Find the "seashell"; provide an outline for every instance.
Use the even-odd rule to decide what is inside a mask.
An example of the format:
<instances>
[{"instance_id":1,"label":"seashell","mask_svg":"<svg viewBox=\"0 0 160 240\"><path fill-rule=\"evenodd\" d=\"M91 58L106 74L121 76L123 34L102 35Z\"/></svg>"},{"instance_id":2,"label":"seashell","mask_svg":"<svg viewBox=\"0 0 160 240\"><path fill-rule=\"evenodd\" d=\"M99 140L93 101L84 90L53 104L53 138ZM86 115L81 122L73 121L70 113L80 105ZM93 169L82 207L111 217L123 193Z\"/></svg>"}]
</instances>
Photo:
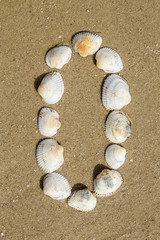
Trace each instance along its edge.
<instances>
[{"instance_id":1,"label":"seashell","mask_svg":"<svg viewBox=\"0 0 160 240\"><path fill-rule=\"evenodd\" d=\"M63 176L57 173L50 173L46 175L43 181L43 190L44 194L50 196L52 199L57 200L61 200L65 199L69 197L71 193L71 189L69 184L66 178Z\"/></svg>"},{"instance_id":2,"label":"seashell","mask_svg":"<svg viewBox=\"0 0 160 240\"><path fill-rule=\"evenodd\" d=\"M72 43L74 50L80 54L80 56L85 57L89 55L92 55L99 49L101 44L102 44L102 38L98 35L94 33L88 32L82 32L75 34L72 38Z\"/></svg>"},{"instance_id":3,"label":"seashell","mask_svg":"<svg viewBox=\"0 0 160 240\"><path fill-rule=\"evenodd\" d=\"M68 200L68 205L71 207L76 209L77 210L81 211L85 211L87 212L93 210L95 208L97 201L96 197L94 197L92 193L86 188L85 189L79 190L75 190L71 196Z\"/></svg>"},{"instance_id":4,"label":"seashell","mask_svg":"<svg viewBox=\"0 0 160 240\"><path fill-rule=\"evenodd\" d=\"M61 98L64 92L64 85L62 77L60 73L56 72L52 72L47 74L46 74L43 79L38 89L38 92L43 99L47 104L54 104L58 102Z\"/></svg>"},{"instance_id":5,"label":"seashell","mask_svg":"<svg viewBox=\"0 0 160 240\"><path fill-rule=\"evenodd\" d=\"M94 180L93 186L94 184L94 190L97 196L102 197L108 196L112 194L120 187L123 182L123 179L120 173L114 170L112 170L104 169Z\"/></svg>"},{"instance_id":6,"label":"seashell","mask_svg":"<svg viewBox=\"0 0 160 240\"><path fill-rule=\"evenodd\" d=\"M113 169L117 169L123 165L125 161L126 150L125 148L120 146L121 145L114 144L109 146L108 146L105 153L105 159L108 165Z\"/></svg>"},{"instance_id":7,"label":"seashell","mask_svg":"<svg viewBox=\"0 0 160 240\"><path fill-rule=\"evenodd\" d=\"M97 52L95 57L96 61L96 66L100 69L104 70L105 73L116 73L122 70L123 69L123 65L122 60L118 53L114 50L110 48L104 47Z\"/></svg>"},{"instance_id":8,"label":"seashell","mask_svg":"<svg viewBox=\"0 0 160 240\"><path fill-rule=\"evenodd\" d=\"M64 161L63 154L63 147L57 143L57 141L53 139L43 139L38 145L36 151L36 156L38 164L46 173L50 173L58 169L62 165Z\"/></svg>"},{"instance_id":9,"label":"seashell","mask_svg":"<svg viewBox=\"0 0 160 240\"><path fill-rule=\"evenodd\" d=\"M129 87L125 80L124 80L119 76L115 74L111 75L105 80L103 87L102 94L102 102L106 109L111 110L116 109L118 110L122 108L126 105L130 103L131 99L131 96L129 92Z\"/></svg>"},{"instance_id":10,"label":"seashell","mask_svg":"<svg viewBox=\"0 0 160 240\"><path fill-rule=\"evenodd\" d=\"M106 135L111 142L116 143L121 143L123 142L130 136L131 132L131 122L129 118L126 114L121 111L112 111L107 118L106 123Z\"/></svg>"},{"instance_id":11,"label":"seashell","mask_svg":"<svg viewBox=\"0 0 160 240\"><path fill-rule=\"evenodd\" d=\"M61 124L59 120L59 115L56 111L51 108L48 108L44 107L40 110L38 120L38 126L41 134L47 137L51 137L55 135L57 132L57 131L61 126Z\"/></svg>"},{"instance_id":12,"label":"seashell","mask_svg":"<svg viewBox=\"0 0 160 240\"><path fill-rule=\"evenodd\" d=\"M45 58L46 64L51 68L55 68L60 69L66 64L70 61L72 53L71 49L69 47L65 46L61 46L59 47L55 47L49 50L46 55Z\"/></svg>"}]
</instances>

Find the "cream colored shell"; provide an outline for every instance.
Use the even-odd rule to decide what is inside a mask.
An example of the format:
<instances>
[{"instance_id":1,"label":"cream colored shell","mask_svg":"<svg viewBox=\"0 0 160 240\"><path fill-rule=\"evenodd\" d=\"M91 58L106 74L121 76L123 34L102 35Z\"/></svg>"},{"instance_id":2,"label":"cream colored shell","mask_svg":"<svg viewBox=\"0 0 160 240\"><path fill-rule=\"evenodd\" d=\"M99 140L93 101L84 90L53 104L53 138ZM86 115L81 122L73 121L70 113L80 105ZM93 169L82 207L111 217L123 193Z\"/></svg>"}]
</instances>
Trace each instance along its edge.
<instances>
[{"instance_id":1,"label":"cream colored shell","mask_svg":"<svg viewBox=\"0 0 160 240\"><path fill-rule=\"evenodd\" d=\"M113 110L114 109L119 110L125 106L125 105L129 104L131 100L131 96L129 92L129 87L125 80L124 80L119 76L115 74L111 75L105 80L103 87L102 94L102 101L105 108L109 110Z\"/></svg>"},{"instance_id":2,"label":"cream colored shell","mask_svg":"<svg viewBox=\"0 0 160 240\"><path fill-rule=\"evenodd\" d=\"M78 190L74 191L70 198L68 200L68 205L71 207L76 209L77 210L82 211L86 211L86 212L90 211L94 209L97 203L97 200L95 196L93 196L93 194L86 188L82 190Z\"/></svg>"},{"instance_id":3,"label":"cream colored shell","mask_svg":"<svg viewBox=\"0 0 160 240\"><path fill-rule=\"evenodd\" d=\"M109 146L108 146L105 153L105 159L108 165L109 166L113 169L117 169L123 165L125 161L126 150L125 148L120 146L121 145L113 144Z\"/></svg>"},{"instance_id":4,"label":"cream colored shell","mask_svg":"<svg viewBox=\"0 0 160 240\"><path fill-rule=\"evenodd\" d=\"M57 141L53 139L43 139L38 145L36 151L36 156L38 164L46 173L50 173L58 169L62 165L64 161L63 154L63 147L57 143Z\"/></svg>"},{"instance_id":5,"label":"cream colored shell","mask_svg":"<svg viewBox=\"0 0 160 240\"><path fill-rule=\"evenodd\" d=\"M123 142L130 136L131 132L131 122L129 118L126 114L121 111L112 111L108 116L106 122L106 135L109 140L114 143L121 143Z\"/></svg>"},{"instance_id":6,"label":"cream colored shell","mask_svg":"<svg viewBox=\"0 0 160 240\"><path fill-rule=\"evenodd\" d=\"M43 190L44 194L49 196L50 197L55 200L61 200L65 199L69 197L71 193L71 189L69 184L66 178L63 176L57 173L50 173L46 175L43 181Z\"/></svg>"},{"instance_id":7,"label":"cream colored shell","mask_svg":"<svg viewBox=\"0 0 160 240\"><path fill-rule=\"evenodd\" d=\"M70 61L72 53L70 48L66 46L58 46L60 47L55 47L49 50L46 55L45 59L46 63L49 67L54 68L60 69L66 64Z\"/></svg>"},{"instance_id":8,"label":"cream colored shell","mask_svg":"<svg viewBox=\"0 0 160 240\"><path fill-rule=\"evenodd\" d=\"M64 85L62 77L60 73L56 72L52 72L47 74L46 74L43 79L38 89L38 92L43 99L47 104L54 104L58 102L61 99L64 92Z\"/></svg>"},{"instance_id":9,"label":"cream colored shell","mask_svg":"<svg viewBox=\"0 0 160 240\"><path fill-rule=\"evenodd\" d=\"M98 35L94 33L88 32L81 32L76 34L75 34L72 39L72 44L75 51L79 53L82 57L85 57L89 55L93 55L100 47L100 46L102 43L102 38Z\"/></svg>"},{"instance_id":10,"label":"cream colored shell","mask_svg":"<svg viewBox=\"0 0 160 240\"><path fill-rule=\"evenodd\" d=\"M121 185L123 183L123 179L120 173L114 170L112 170L104 169L99 175L98 174L94 180L94 190L97 196L102 197L108 196L115 192Z\"/></svg>"},{"instance_id":11,"label":"cream colored shell","mask_svg":"<svg viewBox=\"0 0 160 240\"><path fill-rule=\"evenodd\" d=\"M118 53L114 50L110 48L104 47L97 52L95 57L96 61L96 66L101 69L105 71L107 73L116 73L122 70L123 69L123 65L122 60Z\"/></svg>"}]
</instances>

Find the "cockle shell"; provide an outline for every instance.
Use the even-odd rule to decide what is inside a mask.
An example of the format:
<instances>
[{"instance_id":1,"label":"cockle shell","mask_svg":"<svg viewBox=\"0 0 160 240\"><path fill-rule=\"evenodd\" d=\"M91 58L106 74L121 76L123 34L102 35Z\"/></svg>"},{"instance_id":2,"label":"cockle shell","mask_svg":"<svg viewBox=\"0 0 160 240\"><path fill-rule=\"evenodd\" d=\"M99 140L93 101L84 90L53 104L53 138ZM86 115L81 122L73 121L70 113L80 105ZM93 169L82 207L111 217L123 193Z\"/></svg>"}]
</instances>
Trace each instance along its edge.
<instances>
[{"instance_id":1,"label":"cockle shell","mask_svg":"<svg viewBox=\"0 0 160 240\"><path fill-rule=\"evenodd\" d=\"M131 96L129 92L129 87L125 80L124 80L119 76L115 74L108 76L104 83L102 93L102 102L106 109L111 110L115 109L118 110L122 108L126 105L130 103L131 99Z\"/></svg>"},{"instance_id":2,"label":"cockle shell","mask_svg":"<svg viewBox=\"0 0 160 240\"><path fill-rule=\"evenodd\" d=\"M57 132L57 131L61 126L61 124L59 120L59 115L56 111L51 108L44 107L40 110L38 120L38 126L41 134L47 137L51 137L55 135Z\"/></svg>"},{"instance_id":3,"label":"cockle shell","mask_svg":"<svg viewBox=\"0 0 160 240\"><path fill-rule=\"evenodd\" d=\"M123 181L123 179L120 173L114 170L112 170L104 169L99 175L98 174L94 180L94 190L97 196L102 197L108 196L115 192L121 185Z\"/></svg>"},{"instance_id":4,"label":"cockle shell","mask_svg":"<svg viewBox=\"0 0 160 240\"><path fill-rule=\"evenodd\" d=\"M120 146L121 145L113 144L109 146L108 146L105 153L105 159L108 165L113 169L117 169L122 166L125 161L126 150L125 148Z\"/></svg>"},{"instance_id":5,"label":"cockle shell","mask_svg":"<svg viewBox=\"0 0 160 240\"><path fill-rule=\"evenodd\" d=\"M123 64L121 58L118 53L114 50L110 48L104 47L97 52L95 57L96 61L96 66L101 69L105 71L107 73L116 73L122 70L123 68Z\"/></svg>"},{"instance_id":6,"label":"cockle shell","mask_svg":"<svg viewBox=\"0 0 160 240\"><path fill-rule=\"evenodd\" d=\"M49 50L46 55L45 59L46 63L49 67L54 68L60 69L66 64L70 61L72 53L70 48L66 46L62 46L58 47L55 47Z\"/></svg>"},{"instance_id":7,"label":"cockle shell","mask_svg":"<svg viewBox=\"0 0 160 240\"><path fill-rule=\"evenodd\" d=\"M86 188L85 189L79 190L75 190L71 196L68 200L68 205L71 207L76 209L77 210L81 211L85 211L87 212L93 210L95 208L97 201L96 197L94 197L92 193Z\"/></svg>"},{"instance_id":8,"label":"cockle shell","mask_svg":"<svg viewBox=\"0 0 160 240\"><path fill-rule=\"evenodd\" d=\"M38 145L36 151L36 155L37 161L39 165L46 173L50 173L58 169L62 165L64 161L63 154L63 147L57 143L57 141L53 139L43 139Z\"/></svg>"},{"instance_id":9,"label":"cockle shell","mask_svg":"<svg viewBox=\"0 0 160 240\"><path fill-rule=\"evenodd\" d=\"M69 197L71 193L71 189L69 184L66 178L63 176L57 173L50 173L46 175L43 181L43 190L44 194L50 196L52 199L57 200L61 200L65 199Z\"/></svg>"},{"instance_id":10,"label":"cockle shell","mask_svg":"<svg viewBox=\"0 0 160 240\"><path fill-rule=\"evenodd\" d=\"M72 43L74 50L80 54L80 56L85 57L89 55L92 55L99 49L102 42L102 38L98 35L94 33L88 32L82 32L75 34L72 38Z\"/></svg>"},{"instance_id":11,"label":"cockle shell","mask_svg":"<svg viewBox=\"0 0 160 240\"><path fill-rule=\"evenodd\" d=\"M43 79L38 89L38 92L43 99L47 104L54 104L58 102L61 98L64 92L64 85L62 77L60 73L56 72L52 72L47 74L46 74Z\"/></svg>"},{"instance_id":12,"label":"cockle shell","mask_svg":"<svg viewBox=\"0 0 160 240\"><path fill-rule=\"evenodd\" d=\"M131 122L129 118L126 114L121 111L112 111L108 116L106 122L106 135L111 142L116 143L121 143L123 142L130 136L131 132Z\"/></svg>"}]
</instances>

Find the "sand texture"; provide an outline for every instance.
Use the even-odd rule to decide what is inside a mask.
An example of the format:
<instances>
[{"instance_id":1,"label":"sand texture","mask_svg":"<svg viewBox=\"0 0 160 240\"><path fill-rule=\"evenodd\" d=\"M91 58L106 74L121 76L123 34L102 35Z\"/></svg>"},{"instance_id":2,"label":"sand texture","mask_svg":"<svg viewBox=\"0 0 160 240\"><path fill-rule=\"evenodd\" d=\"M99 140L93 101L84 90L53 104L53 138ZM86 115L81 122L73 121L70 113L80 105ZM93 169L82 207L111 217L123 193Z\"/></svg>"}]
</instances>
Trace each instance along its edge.
<instances>
[{"instance_id":1,"label":"sand texture","mask_svg":"<svg viewBox=\"0 0 160 240\"><path fill-rule=\"evenodd\" d=\"M0 239L5 240L154 240L160 239L159 216L160 207L158 198L159 190L159 164L160 158L159 145L160 133L159 128L160 84L159 78L160 68L158 64L159 50L159 18L158 13L160 4L159 0L99 0L95 1L85 0L33 0L1 0L1 7L1 129L0 184ZM124 68L119 74L129 83L132 100L128 106L124 107L123 111L129 115L133 123L133 129L131 137L122 144L127 150L126 162L119 170L124 179L124 183L115 194L107 198L98 198L97 206L92 212L86 213L77 211L68 206L65 201L56 201L44 195L40 187L40 180L44 173L37 164L35 157L35 149L39 140L43 139L37 128L37 113L41 107L50 105L45 104L36 91L36 87L43 74L52 71L45 63L44 58L47 50L57 44L71 46L71 36L77 32L86 30L98 33L103 39L102 46L108 46L119 52L124 64ZM51 105L60 115L61 127L54 138L64 146L64 164L56 171L65 176L68 180L72 187L76 188L78 183L83 184L92 190L93 177L106 165L104 157L105 148L110 143L105 134L105 120L108 112L103 106L101 100L101 86L106 74L95 66L92 55L82 59L72 48L72 57L69 63L59 70L64 79L65 90L62 98L56 105Z\"/></svg>"}]
</instances>

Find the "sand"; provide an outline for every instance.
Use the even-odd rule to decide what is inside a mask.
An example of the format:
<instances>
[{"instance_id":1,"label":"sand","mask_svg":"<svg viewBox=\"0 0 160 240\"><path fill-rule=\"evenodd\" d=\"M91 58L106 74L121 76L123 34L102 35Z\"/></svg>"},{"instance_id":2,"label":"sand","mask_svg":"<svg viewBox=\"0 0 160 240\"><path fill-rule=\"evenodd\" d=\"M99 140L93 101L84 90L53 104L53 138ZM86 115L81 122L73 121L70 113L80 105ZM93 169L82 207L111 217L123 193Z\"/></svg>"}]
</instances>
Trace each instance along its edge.
<instances>
[{"instance_id":1,"label":"sand","mask_svg":"<svg viewBox=\"0 0 160 240\"><path fill-rule=\"evenodd\" d=\"M1 50L2 54L1 61L1 146L0 201L1 205L0 216L0 239L11 240L114 240L126 240L130 239L145 240L155 240L160 239L160 230L158 226L159 217L158 192L158 169L160 153L158 151L159 138L158 117L159 93L160 89L158 85L159 81L158 51L159 43L158 18L159 0L134 0L93 1L87 0L83 1L37 0L19 1L1 0ZM72 35L81 30L93 31L101 35L103 39L103 46L108 46L118 51L123 60L124 68L119 74L128 81L132 98L132 102L122 110L131 117L133 124L133 131L131 137L122 144L127 150L126 163L118 170L123 176L124 182L121 188L111 197L99 199L95 210L89 213L79 212L69 207L65 201L55 201L44 195L40 187L40 180L44 173L37 164L35 157L35 148L39 140L44 138L37 129L37 113L42 106L50 106L44 103L36 91L35 86L41 75L52 70L44 62L45 52L55 44L72 46L70 40ZM65 176L73 188L78 182L92 189L93 176L105 166L104 153L105 149L109 143L105 135L105 120L108 112L101 104L101 85L106 75L102 70L96 68L92 57L82 58L73 51L72 60L59 71L64 78L65 90L63 97L58 103L52 106L59 113L62 126L55 137L64 147L65 162L57 172Z\"/></svg>"}]
</instances>

